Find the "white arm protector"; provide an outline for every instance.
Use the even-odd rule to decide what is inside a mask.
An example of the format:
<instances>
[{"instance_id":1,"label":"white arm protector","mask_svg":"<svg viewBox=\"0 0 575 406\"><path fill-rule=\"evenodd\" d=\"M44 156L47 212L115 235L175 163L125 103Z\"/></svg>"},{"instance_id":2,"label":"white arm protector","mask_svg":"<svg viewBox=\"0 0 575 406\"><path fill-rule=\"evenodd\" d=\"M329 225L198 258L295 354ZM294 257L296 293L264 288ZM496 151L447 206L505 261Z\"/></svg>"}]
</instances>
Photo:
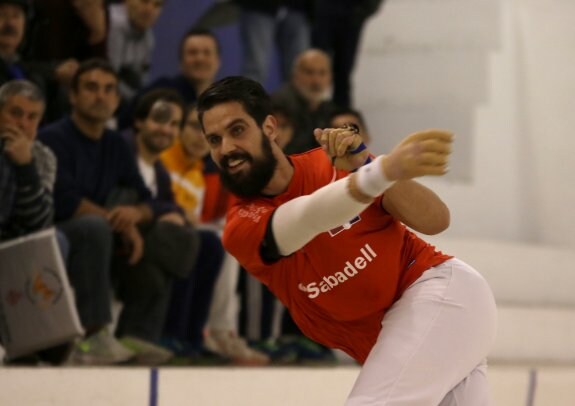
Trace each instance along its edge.
<instances>
[{"instance_id":1,"label":"white arm protector","mask_svg":"<svg viewBox=\"0 0 575 406\"><path fill-rule=\"evenodd\" d=\"M369 204L359 202L350 195L347 189L348 177L327 185L317 190L312 194L298 197L283 204L276 209L272 221L272 230L279 253L284 256L289 255L302 247L319 234L339 226L349 221L366 208Z\"/></svg>"},{"instance_id":2,"label":"white arm protector","mask_svg":"<svg viewBox=\"0 0 575 406\"><path fill-rule=\"evenodd\" d=\"M280 255L287 256L301 248L317 235L344 224L368 207L370 203L363 203L353 198L348 190L349 176L322 187L311 194L293 199L279 206L273 216L272 223L272 232ZM368 196L375 197L382 194L393 182L388 181L383 174L381 167L382 155L370 163L360 168L356 174L357 184L361 191Z\"/></svg>"}]
</instances>

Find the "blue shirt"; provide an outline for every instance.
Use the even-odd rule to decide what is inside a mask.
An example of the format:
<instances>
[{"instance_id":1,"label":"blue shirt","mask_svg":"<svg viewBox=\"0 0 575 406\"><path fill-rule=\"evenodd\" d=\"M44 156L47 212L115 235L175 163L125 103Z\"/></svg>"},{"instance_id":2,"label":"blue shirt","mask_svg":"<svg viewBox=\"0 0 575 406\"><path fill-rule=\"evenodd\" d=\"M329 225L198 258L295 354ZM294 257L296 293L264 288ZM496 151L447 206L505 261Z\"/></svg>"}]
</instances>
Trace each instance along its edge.
<instances>
[{"instance_id":1,"label":"blue shirt","mask_svg":"<svg viewBox=\"0 0 575 406\"><path fill-rule=\"evenodd\" d=\"M54 152L58 161L58 167L54 191L55 207L55 220L62 221L71 218L76 211L82 200L86 199L102 207L106 207L113 192L119 189L136 191L138 203L148 203L156 216L170 211L161 205L154 203L151 198L151 193L146 187L139 173L136 162L128 145L119 133L106 129L100 139L96 140L86 137L68 116L60 120L45 127L39 133L38 138Z\"/></svg>"}]
</instances>

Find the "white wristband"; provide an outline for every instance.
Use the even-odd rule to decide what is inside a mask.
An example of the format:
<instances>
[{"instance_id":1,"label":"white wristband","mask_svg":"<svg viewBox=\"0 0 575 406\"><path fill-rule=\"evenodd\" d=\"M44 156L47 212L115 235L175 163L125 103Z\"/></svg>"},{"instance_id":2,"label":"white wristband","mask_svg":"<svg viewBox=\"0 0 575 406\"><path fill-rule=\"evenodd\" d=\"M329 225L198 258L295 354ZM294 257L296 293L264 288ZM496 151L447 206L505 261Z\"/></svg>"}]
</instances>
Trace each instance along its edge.
<instances>
[{"instance_id":1,"label":"white wristband","mask_svg":"<svg viewBox=\"0 0 575 406\"><path fill-rule=\"evenodd\" d=\"M382 160L385 158L382 154L373 161L359 168L356 173L357 188L364 194L371 197L376 197L384 193L386 189L393 185L394 181L389 181L385 176L383 172Z\"/></svg>"}]
</instances>

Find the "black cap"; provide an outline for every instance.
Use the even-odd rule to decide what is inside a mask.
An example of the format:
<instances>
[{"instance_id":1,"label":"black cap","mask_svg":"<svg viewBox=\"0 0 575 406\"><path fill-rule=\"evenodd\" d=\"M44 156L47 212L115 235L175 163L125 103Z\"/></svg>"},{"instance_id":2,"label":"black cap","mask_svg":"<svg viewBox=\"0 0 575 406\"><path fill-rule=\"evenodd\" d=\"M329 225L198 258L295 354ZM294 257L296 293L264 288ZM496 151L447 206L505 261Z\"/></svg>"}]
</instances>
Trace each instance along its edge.
<instances>
[{"instance_id":1,"label":"black cap","mask_svg":"<svg viewBox=\"0 0 575 406\"><path fill-rule=\"evenodd\" d=\"M28 0L0 0L0 5L3 4L11 4L19 6L21 6L25 13L28 14L30 11L30 1Z\"/></svg>"}]
</instances>

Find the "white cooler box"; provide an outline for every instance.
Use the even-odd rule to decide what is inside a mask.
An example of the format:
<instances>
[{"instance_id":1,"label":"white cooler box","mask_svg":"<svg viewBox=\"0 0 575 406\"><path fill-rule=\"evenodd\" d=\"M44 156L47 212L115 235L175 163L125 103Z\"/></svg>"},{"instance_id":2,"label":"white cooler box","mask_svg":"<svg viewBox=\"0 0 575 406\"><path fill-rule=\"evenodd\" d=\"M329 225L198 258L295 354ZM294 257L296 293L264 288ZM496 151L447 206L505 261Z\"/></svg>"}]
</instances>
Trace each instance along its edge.
<instances>
[{"instance_id":1,"label":"white cooler box","mask_svg":"<svg viewBox=\"0 0 575 406\"><path fill-rule=\"evenodd\" d=\"M54 229L48 229L30 235L5 242L0 244L0 335L8 360L71 341L84 334L78 316L73 295L58 246Z\"/></svg>"}]
</instances>

